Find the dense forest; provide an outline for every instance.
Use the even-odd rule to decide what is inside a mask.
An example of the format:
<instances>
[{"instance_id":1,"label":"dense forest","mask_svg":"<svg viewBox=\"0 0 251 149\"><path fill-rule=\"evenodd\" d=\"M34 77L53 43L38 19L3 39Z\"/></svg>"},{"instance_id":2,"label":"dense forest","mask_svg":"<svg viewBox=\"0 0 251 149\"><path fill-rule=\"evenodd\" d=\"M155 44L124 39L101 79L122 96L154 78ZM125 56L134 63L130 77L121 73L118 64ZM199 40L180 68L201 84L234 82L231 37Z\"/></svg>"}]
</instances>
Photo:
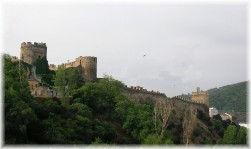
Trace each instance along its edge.
<instances>
[{"instance_id":1,"label":"dense forest","mask_svg":"<svg viewBox=\"0 0 251 149\"><path fill-rule=\"evenodd\" d=\"M241 117L240 121L245 122L246 122L245 117L246 119L247 107L247 97L248 95L247 90L248 86L248 82L241 82L239 83L233 84L221 87L208 90L209 95L209 99L210 105L216 107L219 111L224 112L228 112Z\"/></svg>"},{"instance_id":2,"label":"dense forest","mask_svg":"<svg viewBox=\"0 0 251 149\"><path fill-rule=\"evenodd\" d=\"M208 90L210 102L210 105L214 105L218 110L225 111L248 112L247 111L247 96L248 96L247 92L247 88L248 82L242 82L238 83L221 87Z\"/></svg>"},{"instance_id":3,"label":"dense forest","mask_svg":"<svg viewBox=\"0 0 251 149\"><path fill-rule=\"evenodd\" d=\"M179 144L178 139L174 132L179 132L179 129L166 129L164 133L161 133L161 126L160 121L154 121L153 117L154 109L153 105L149 103L137 103L130 100L122 93L124 84L119 81L107 76L100 80L95 82L83 82L79 74L79 70L73 68L63 69L63 68L49 74L56 74L48 77L44 77L44 81L54 86L59 91L63 92L63 98L59 99L54 98L42 99L36 98L31 95L28 84L26 66L25 64L12 63L10 56L6 55L4 57L4 121L4 140L5 144ZM246 144L246 140L247 132L246 128L238 126L229 122L223 122L218 116L210 122L210 127L215 133L219 133L221 137L218 143L223 144ZM194 135L200 135L200 130L197 130ZM39 74L44 74L42 70L36 70ZM45 61L44 65L49 65ZM204 143L209 144L206 140ZM48 71L46 68L44 71Z\"/></svg>"}]
</instances>

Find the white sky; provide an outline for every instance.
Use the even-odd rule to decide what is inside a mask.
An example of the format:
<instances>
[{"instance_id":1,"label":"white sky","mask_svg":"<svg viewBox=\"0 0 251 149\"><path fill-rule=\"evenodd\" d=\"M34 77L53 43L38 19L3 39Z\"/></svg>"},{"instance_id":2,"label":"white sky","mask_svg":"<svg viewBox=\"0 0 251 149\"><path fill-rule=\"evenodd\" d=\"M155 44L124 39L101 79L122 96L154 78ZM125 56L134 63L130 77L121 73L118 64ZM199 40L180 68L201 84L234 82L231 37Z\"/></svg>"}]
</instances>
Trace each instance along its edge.
<instances>
[{"instance_id":1,"label":"white sky","mask_svg":"<svg viewBox=\"0 0 251 149\"><path fill-rule=\"evenodd\" d=\"M26 41L46 42L48 49L47 55L49 63L59 64L74 59L79 56L94 56L98 57L98 77L102 77L105 74L111 75L115 78L120 80L128 85L139 85L144 87L149 90L157 90L166 93L168 97L190 92L198 86L205 90L211 88L247 80L247 6L242 4L220 5L206 4L202 5L196 4L191 5L143 4L78 4L76 3L67 5L45 4L3 4L4 45L4 49L8 54L19 56L21 42Z\"/></svg>"}]
</instances>

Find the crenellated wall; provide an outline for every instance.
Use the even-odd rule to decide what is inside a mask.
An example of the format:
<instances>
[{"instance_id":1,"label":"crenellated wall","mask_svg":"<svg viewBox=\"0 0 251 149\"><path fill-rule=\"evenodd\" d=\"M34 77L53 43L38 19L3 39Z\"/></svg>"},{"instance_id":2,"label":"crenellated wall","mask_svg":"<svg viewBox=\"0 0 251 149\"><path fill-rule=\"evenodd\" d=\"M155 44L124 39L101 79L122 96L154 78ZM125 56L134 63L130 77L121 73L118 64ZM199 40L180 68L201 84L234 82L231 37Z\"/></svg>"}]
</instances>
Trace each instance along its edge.
<instances>
[{"instance_id":1,"label":"crenellated wall","mask_svg":"<svg viewBox=\"0 0 251 149\"><path fill-rule=\"evenodd\" d=\"M182 133L181 131L182 141L181 143L188 144L189 144L193 143L192 136L194 129L199 125L203 127L205 125L201 119L200 120L199 115L203 112L202 117L205 117L205 119L209 119L209 111L208 106L202 103L191 101L193 100L187 100L183 98L178 97L178 96L171 98L169 98L163 93L148 91L142 88L143 87L125 87L124 92L125 95L132 101L138 102L140 103L149 102L153 104L154 105L155 117L160 117L162 121L162 129L165 130L169 125L169 120L171 113L174 113L177 120L177 123L181 122L183 131ZM209 132L208 130L205 131Z\"/></svg>"},{"instance_id":2,"label":"crenellated wall","mask_svg":"<svg viewBox=\"0 0 251 149\"><path fill-rule=\"evenodd\" d=\"M124 89L124 94L130 99L134 101L141 102L153 102L154 104L155 100L162 99L162 100L167 99L166 95L163 93L158 92L154 91L149 91L145 89L142 87L137 86L135 87L132 86L130 87L125 86Z\"/></svg>"},{"instance_id":3,"label":"crenellated wall","mask_svg":"<svg viewBox=\"0 0 251 149\"><path fill-rule=\"evenodd\" d=\"M199 89L201 88L197 87L197 91L196 92L192 92L192 96L191 99L194 103L195 102L207 105L208 107L209 105L209 99L208 92L207 91L203 91Z\"/></svg>"},{"instance_id":4,"label":"crenellated wall","mask_svg":"<svg viewBox=\"0 0 251 149\"><path fill-rule=\"evenodd\" d=\"M50 66L51 70L56 70L56 69L61 67L65 68L74 67L80 67L83 77L86 81L92 81L97 80L97 59L96 57L88 56L82 57L84 56L77 57L74 61L66 63L61 64L56 67L52 65Z\"/></svg>"}]
</instances>

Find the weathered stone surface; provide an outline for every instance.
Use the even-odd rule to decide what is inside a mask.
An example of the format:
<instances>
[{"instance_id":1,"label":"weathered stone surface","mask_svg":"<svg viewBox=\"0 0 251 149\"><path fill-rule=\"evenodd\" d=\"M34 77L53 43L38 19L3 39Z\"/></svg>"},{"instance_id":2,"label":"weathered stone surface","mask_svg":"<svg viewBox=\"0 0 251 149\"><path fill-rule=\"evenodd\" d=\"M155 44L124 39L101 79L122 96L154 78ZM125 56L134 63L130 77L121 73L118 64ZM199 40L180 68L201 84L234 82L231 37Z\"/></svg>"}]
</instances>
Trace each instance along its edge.
<instances>
[{"instance_id":1,"label":"weathered stone surface","mask_svg":"<svg viewBox=\"0 0 251 149\"><path fill-rule=\"evenodd\" d=\"M48 88L50 87L40 85L40 84L41 83L36 80L30 80L28 81L31 92L31 94L35 97L46 98L50 97L51 98L55 97L60 98L60 94L55 90Z\"/></svg>"},{"instance_id":2,"label":"weathered stone surface","mask_svg":"<svg viewBox=\"0 0 251 149\"><path fill-rule=\"evenodd\" d=\"M76 58L76 60L72 62L65 63L61 65L57 66L52 64L49 65L49 69L53 70L57 70L59 66L60 67L64 67L66 68L73 67L79 67L81 70L82 75L86 82L87 81L92 81L97 80L97 58L95 57L88 56L84 57L80 56L81 57ZM46 43L39 43L33 42L35 43L28 42L24 42L22 43L21 44L21 48L20 59L25 62L31 65L35 62L38 58L47 57L47 48ZM32 69L27 69L27 75L32 95L43 98L48 97L60 97L60 94L46 86L41 84L41 79L37 76L36 75L34 66L32 66ZM13 61L17 61L18 59L13 57Z\"/></svg>"},{"instance_id":3,"label":"weathered stone surface","mask_svg":"<svg viewBox=\"0 0 251 149\"><path fill-rule=\"evenodd\" d=\"M76 57L75 61L70 62L59 65L55 68L55 66L51 65L51 70L56 70L56 69L61 67L65 68L74 67L80 67L82 75L85 81L93 81L97 80L97 59L96 57L88 56L82 57L84 56L81 56L77 58Z\"/></svg>"},{"instance_id":4,"label":"weathered stone surface","mask_svg":"<svg viewBox=\"0 0 251 149\"><path fill-rule=\"evenodd\" d=\"M33 64L36 60L37 59L40 57L40 58L48 56L47 55L47 47L45 43L39 43L33 42L35 43L28 42L24 42L21 44L21 48L20 59L25 62L29 64Z\"/></svg>"},{"instance_id":5,"label":"weathered stone surface","mask_svg":"<svg viewBox=\"0 0 251 149\"><path fill-rule=\"evenodd\" d=\"M171 122L173 123L177 123L177 125L181 125L183 131L181 133L181 142L179 143L188 144L192 144L196 142L192 139L192 137L193 133L196 128L200 127L205 130L203 131L205 132L212 136L213 139L213 135L208 129L204 123L200 118L198 118L201 114L201 112L204 119L209 119L209 113L208 106L202 103L198 103L197 101L185 100L177 97L171 98L166 97L166 95L161 93L154 93L147 91L143 91L136 88L130 87L132 88L125 88L124 93L130 100L135 101L140 103L149 102L153 104L155 109L155 114L154 112L155 117L159 117L161 119L162 123L162 132L169 127L170 120L170 116L173 114L175 118L174 117L175 120Z\"/></svg>"},{"instance_id":6,"label":"weathered stone surface","mask_svg":"<svg viewBox=\"0 0 251 149\"><path fill-rule=\"evenodd\" d=\"M195 102L201 103L206 105L209 106L209 99L208 92L206 91L201 91L200 88L199 89L198 87L196 92L192 92L192 95L191 100Z\"/></svg>"}]
</instances>

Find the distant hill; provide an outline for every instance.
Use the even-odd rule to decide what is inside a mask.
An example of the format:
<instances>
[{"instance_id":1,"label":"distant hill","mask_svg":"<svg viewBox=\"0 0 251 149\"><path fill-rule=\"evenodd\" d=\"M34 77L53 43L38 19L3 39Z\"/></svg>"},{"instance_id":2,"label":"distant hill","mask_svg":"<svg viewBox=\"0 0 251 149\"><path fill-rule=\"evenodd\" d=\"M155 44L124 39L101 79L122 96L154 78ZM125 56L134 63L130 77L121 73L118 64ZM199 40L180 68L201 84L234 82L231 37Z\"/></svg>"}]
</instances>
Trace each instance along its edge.
<instances>
[{"instance_id":1,"label":"distant hill","mask_svg":"<svg viewBox=\"0 0 251 149\"><path fill-rule=\"evenodd\" d=\"M246 81L244 82L242 82L225 86L219 88L215 88L208 90L209 96L209 102L210 106L216 107L219 111L220 112L228 112L234 114L239 122L246 122L247 109L247 105L248 91L247 93L248 86L248 82Z\"/></svg>"},{"instance_id":2,"label":"distant hill","mask_svg":"<svg viewBox=\"0 0 251 149\"><path fill-rule=\"evenodd\" d=\"M244 82L242 82L225 86L219 88L215 88L208 90L209 96L209 102L210 106L214 106L215 107L219 110L221 111L236 112L247 112L247 96L248 96L247 92L247 88L248 82L246 81Z\"/></svg>"}]
</instances>

